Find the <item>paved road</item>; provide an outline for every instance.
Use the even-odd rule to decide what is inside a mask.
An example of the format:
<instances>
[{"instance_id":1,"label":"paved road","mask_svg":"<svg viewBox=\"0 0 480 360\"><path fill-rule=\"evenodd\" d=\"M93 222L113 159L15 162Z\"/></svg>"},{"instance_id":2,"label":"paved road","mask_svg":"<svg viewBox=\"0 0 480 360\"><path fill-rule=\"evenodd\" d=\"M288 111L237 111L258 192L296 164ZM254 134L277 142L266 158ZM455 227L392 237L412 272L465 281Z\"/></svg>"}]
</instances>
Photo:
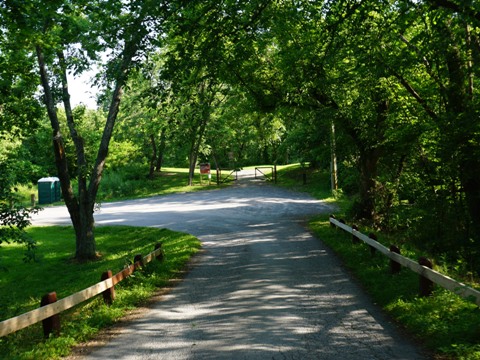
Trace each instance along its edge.
<instances>
[{"instance_id":1,"label":"paved road","mask_svg":"<svg viewBox=\"0 0 480 360\"><path fill-rule=\"evenodd\" d=\"M329 206L304 195L241 178L236 185L227 189L105 204L96 216L96 224L121 224L164 227L193 234L202 241L204 252L196 259L196 263L186 278L141 318L134 321L112 340L87 355L85 359L340 359L426 359L419 349L401 335L397 330L368 299L341 266L335 256L303 227L303 220L310 215L333 210ZM68 223L68 216L63 208L53 208L45 211L35 218L34 224Z\"/></svg>"}]
</instances>

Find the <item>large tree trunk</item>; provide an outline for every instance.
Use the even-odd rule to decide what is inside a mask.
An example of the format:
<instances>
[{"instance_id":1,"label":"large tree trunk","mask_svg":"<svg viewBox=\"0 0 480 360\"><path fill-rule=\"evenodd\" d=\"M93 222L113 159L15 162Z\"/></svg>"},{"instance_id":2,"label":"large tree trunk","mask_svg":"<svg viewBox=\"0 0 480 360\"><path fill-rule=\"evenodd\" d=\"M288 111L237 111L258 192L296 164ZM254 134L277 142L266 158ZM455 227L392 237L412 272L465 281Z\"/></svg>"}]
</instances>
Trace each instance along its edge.
<instances>
[{"instance_id":1,"label":"large tree trunk","mask_svg":"<svg viewBox=\"0 0 480 360\"><path fill-rule=\"evenodd\" d=\"M75 258L78 260L92 260L97 257L96 248L95 233L94 231L95 227L95 223L93 215L93 211L90 210L90 206L84 206L79 209L78 213L71 213L71 218L75 217L79 219L80 226L75 226L76 243L76 247Z\"/></svg>"},{"instance_id":2,"label":"large tree trunk","mask_svg":"<svg viewBox=\"0 0 480 360\"><path fill-rule=\"evenodd\" d=\"M358 218L375 221L376 215L375 205L376 193L375 194L376 186L376 180L378 168L378 164L380 157L380 152L378 148L366 150L361 151L359 160L360 174L360 183L359 194L360 192L359 208L357 214Z\"/></svg>"},{"instance_id":3,"label":"large tree trunk","mask_svg":"<svg viewBox=\"0 0 480 360\"><path fill-rule=\"evenodd\" d=\"M97 255L96 250L96 245L94 233L94 222L93 211L95 199L91 199L87 190L87 168L88 166L85 154L84 141L82 137L77 132L70 101L70 97L68 89L67 72L67 67L63 52L59 51L57 55L61 69L60 77L62 84L62 98L65 110L68 128L74 144L77 158L78 206L71 207L69 210L72 221L78 225L74 227L76 235L76 247L75 258L81 260L86 260L95 259Z\"/></svg>"},{"instance_id":4,"label":"large tree trunk","mask_svg":"<svg viewBox=\"0 0 480 360\"><path fill-rule=\"evenodd\" d=\"M384 138L385 126L389 110L389 101L384 98L383 94L375 92L373 95L373 100L377 104L375 123L373 124L370 136L373 140L367 143L361 137L358 130L354 129L350 131L360 153L359 163L360 175L360 182L359 195L360 193L359 207L357 211L357 217L375 222L377 220L376 207L376 182L378 170L378 164L384 150L382 143Z\"/></svg>"},{"instance_id":5,"label":"large tree trunk","mask_svg":"<svg viewBox=\"0 0 480 360\"><path fill-rule=\"evenodd\" d=\"M89 184L87 188L88 171L83 144L83 140L77 133L70 104L67 82L65 60L62 52L56 52L62 71L60 76L63 90L62 94L69 130L75 146L78 170L78 196L74 195L70 178L64 143L56 110L56 105L52 93L42 46L36 46L37 57L40 71L42 86L44 90L44 100L53 131L53 141L57 172L60 182L63 197L70 215L76 236L76 245L75 258L80 261L91 260L97 258L94 230L95 224L93 214L94 206L108 151L109 145L119 108L123 87L127 78L127 72L137 48L136 42L132 38L132 43L126 45L118 72L116 85L113 94L102 138L97 155L96 161L91 172Z\"/></svg>"},{"instance_id":6,"label":"large tree trunk","mask_svg":"<svg viewBox=\"0 0 480 360\"><path fill-rule=\"evenodd\" d=\"M37 45L37 55L40 71L42 85L44 89L44 100L47 110L53 131L53 143L57 172L60 182L63 197L70 215L75 232L76 238L76 246L75 257L79 260L95 259L96 254L95 242L93 228L94 224L93 215L93 205L89 204L89 199L85 184L85 179L79 178L79 187L78 198L74 195L71 182L62 134L60 130L60 124L57 116L55 103L53 97L44 58L43 49ZM76 146L78 163L80 165L79 170L84 169L85 164L82 140L77 136L73 121L68 94L68 89L66 85L66 78L64 74L62 75L63 89L63 98L66 105L66 113L73 139ZM60 62L63 64L63 56L58 53Z\"/></svg>"},{"instance_id":7,"label":"large tree trunk","mask_svg":"<svg viewBox=\"0 0 480 360\"><path fill-rule=\"evenodd\" d=\"M480 151L475 135L478 131L477 120L475 112L472 108L472 96L473 86L470 82L470 73L459 49L454 42L453 35L450 34L452 41L448 44L448 48L446 52L447 66L449 74L449 84L447 88L447 118L444 131L451 138L450 149L451 158L456 160L453 165L458 167L460 181L464 192L471 225L471 236L477 244L480 244L480 178L479 176L480 162L478 155Z\"/></svg>"}]
</instances>

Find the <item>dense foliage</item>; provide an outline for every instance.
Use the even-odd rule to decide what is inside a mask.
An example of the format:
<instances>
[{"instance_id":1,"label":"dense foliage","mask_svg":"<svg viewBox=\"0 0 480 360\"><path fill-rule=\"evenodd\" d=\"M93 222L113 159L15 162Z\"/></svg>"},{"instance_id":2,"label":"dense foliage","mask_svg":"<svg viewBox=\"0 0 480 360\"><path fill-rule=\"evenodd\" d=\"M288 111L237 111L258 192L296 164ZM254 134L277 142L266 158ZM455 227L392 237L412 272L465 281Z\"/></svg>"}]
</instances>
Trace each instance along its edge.
<instances>
[{"instance_id":1,"label":"dense foliage","mask_svg":"<svg viewBox=\"0 0 480 360\"><path fill-rule=\"evenodd\" d=\"M78 195L72 196L68 187L63 190L67 203L80 205L85 216L92 214L101 177L119 173L132 174L142 166L146 177L155 178L164 165L190 167L190 184L195 166L207 161L220 168L234 168L256 163L286 163L296 161L316 167L338 169L332 176L332 189L338 189L355 198L351 216L387 231L403 231L405 240L472 273L480 272L480 127L478 91L480 66L480 4L456 0L436 1L381 0L349 1L171 1L163 3L126 1L51 2L34 16L24 17L35 1L22 2L6 1L2 7L1 62L23 64L1 69L2 88L2 121L12 124L7 131L12 137L18 127L38 118L41 124L9 158L21 159L24 180L59 171L58 165L53 169L47 128L54 112L50 103L48 122L37 110L35 98L22 84L41 83L35 61L41 58L51 80L42 87L52 90L51 97L68 105L64 72L80 73L94 63L98 64L99 108L58 111L56 133L61 135L66 156L63 163L64 180L78 182ZM29 118L15 116L12 109L35 114ZM37 79L21 83L14 79Z\"/></svg>"}]
</instances>

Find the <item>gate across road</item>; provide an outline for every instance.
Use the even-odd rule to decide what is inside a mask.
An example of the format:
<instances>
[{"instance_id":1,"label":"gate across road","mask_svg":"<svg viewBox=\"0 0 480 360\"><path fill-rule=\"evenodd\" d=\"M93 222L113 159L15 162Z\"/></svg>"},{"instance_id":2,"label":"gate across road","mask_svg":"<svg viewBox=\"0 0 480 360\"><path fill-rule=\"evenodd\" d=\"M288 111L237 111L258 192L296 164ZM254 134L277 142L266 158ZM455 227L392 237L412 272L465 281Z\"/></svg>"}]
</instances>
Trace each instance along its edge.
<instances>
[{"instance_id":1,"label":"gate across road","mask_svg":"<svg viewBox=\"0 0 480 360\"><path fill-rule=\"evenodd\" d=\"M266 166L264 167L255 167L255 179L263 179L269 181L276 180L276 172L275 167L271 166ZM270 170L270 172L267 171Z\"/></svg>"}]
</instances>

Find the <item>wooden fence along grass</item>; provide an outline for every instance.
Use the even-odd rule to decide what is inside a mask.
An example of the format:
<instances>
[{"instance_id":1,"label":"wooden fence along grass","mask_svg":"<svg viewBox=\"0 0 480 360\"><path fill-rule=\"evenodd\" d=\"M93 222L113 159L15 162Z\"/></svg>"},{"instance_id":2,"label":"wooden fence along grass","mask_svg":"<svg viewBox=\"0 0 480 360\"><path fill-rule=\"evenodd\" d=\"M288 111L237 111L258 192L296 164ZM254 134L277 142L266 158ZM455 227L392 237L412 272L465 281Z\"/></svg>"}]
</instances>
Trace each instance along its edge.
<instances>
[{"instance_id":1,"label":"wooden fence along grass","mask_svg":"<svg viewBox=\"0 0 480 360\"><path fill-rule=\"evenodd\" d=\"M42 299L42 306L19 316L5 320L0 323L0 337L4 336L39 322L43 321L44 329L44 333L47 338L50 333L59 331L59 327L58 314L94 297L103 293L106 304L111 304L114 298L114 286L132 274L137 269L143 266L154 259L163 260L163 250L160 243L155 246L155 250L144 257L137 255L133 263L118 273L112 276L111 271L107 271L102 274L102 281L85 289L75 293L60 300L56 301L56 294L52 293L46 294Z\"/></svg>"},{"instance_id":2,"label":"wooden fence along grass","mask_svg":"<svg viewBox=\"0 0 480 360\"><path fill-rule=\"evenodd\" d=\"M378 251L391 260L391 266L392 272L400 269L399 265L406 267L420 275L420 295L424 296L430 293L434 283L462 297L473 301L476 305L480 307L480 291L472 288L432 269L431 268L431 262L427 259L421 258L416 262L399 254L399 249L395 247L388 248L376 241L375 237L371 235L369 236L361 233L355 225L351 227L346 225L344 221L335 219L333 215L330 218L330 224L347 232L352 234L352 242L360 240L370 246L372 252Z\"/></svg>"}]
</instances>

